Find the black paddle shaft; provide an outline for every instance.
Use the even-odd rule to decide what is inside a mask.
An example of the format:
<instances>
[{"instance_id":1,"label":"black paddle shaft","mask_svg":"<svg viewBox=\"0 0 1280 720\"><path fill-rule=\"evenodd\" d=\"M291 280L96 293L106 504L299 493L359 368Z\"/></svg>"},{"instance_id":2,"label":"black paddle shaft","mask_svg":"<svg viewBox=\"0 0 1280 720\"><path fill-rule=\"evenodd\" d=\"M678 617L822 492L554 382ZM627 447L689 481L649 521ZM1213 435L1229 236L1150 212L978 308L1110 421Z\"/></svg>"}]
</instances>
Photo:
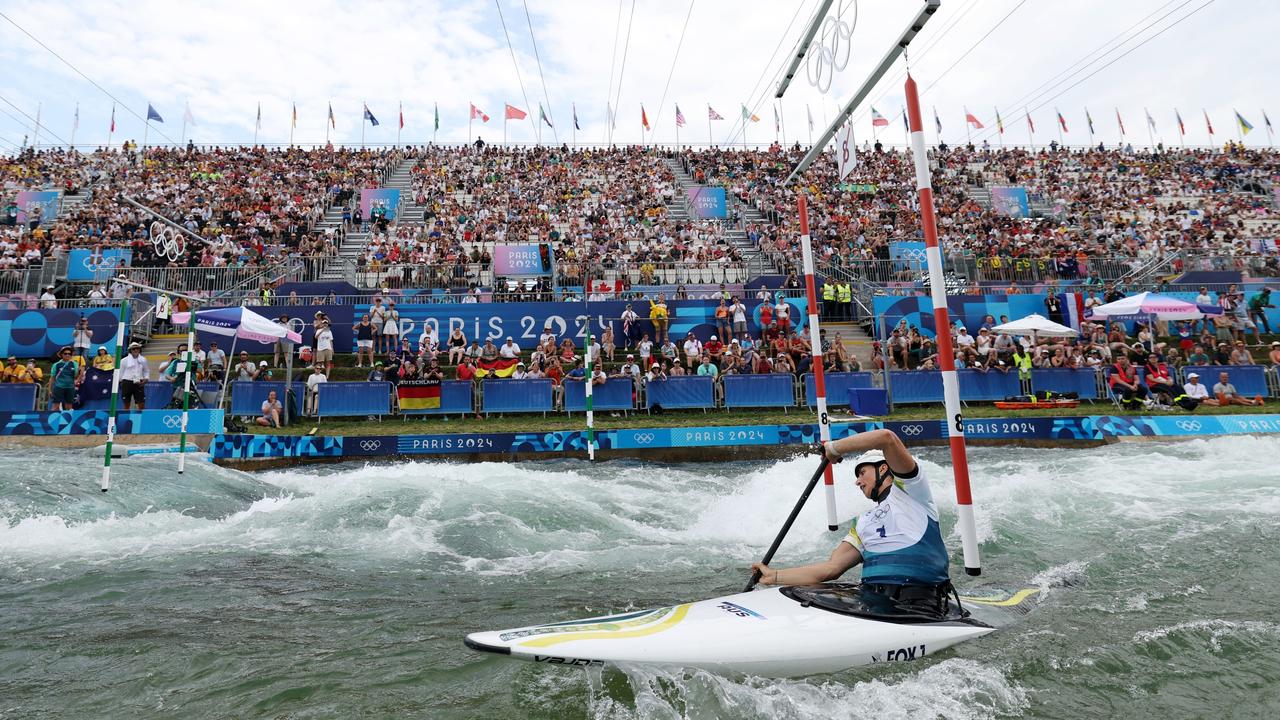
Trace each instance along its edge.
<instances>
[{"instance_id":1,"label":"black paddle shaft","mask_svg":"<svg viewBox=\"0 0 1280 720\"><path fill-rule=\"evenodd\" d=\"M763 558L762 563L766 565L770 563L803 507L830 463L824 451L820 464L810 480ZM761 573L754 570L743 592L750 592L761 578Z\"/></svg>"}]
</instances>

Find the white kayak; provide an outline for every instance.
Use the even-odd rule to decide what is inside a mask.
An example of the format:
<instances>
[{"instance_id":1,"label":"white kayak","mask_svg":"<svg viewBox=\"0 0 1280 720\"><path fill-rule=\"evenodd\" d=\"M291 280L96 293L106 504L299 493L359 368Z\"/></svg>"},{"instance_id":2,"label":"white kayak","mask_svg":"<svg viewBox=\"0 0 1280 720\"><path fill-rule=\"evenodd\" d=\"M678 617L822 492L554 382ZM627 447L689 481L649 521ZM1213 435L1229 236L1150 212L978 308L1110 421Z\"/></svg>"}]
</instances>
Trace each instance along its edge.
<instances>
[{"instance_id":1,"label":"white kayak","mask_svg":"<svg viewBox=\"0 0 1280 720\"><path fill-rule=\"evenodd\" d=\"M920 659L961 642L988 634L1017 614L1026 612L1037 589L962 598L962 611L953 602L941 618L910 613L878 613L864 603L855 584L833 583L815 586L764 589L651 610L505 630L471 633L464 642L472 649L528 661L560 665L635 664L703 669L770 677L787 677L836 672L857 666Z\"/></svg>"}]
</instances>

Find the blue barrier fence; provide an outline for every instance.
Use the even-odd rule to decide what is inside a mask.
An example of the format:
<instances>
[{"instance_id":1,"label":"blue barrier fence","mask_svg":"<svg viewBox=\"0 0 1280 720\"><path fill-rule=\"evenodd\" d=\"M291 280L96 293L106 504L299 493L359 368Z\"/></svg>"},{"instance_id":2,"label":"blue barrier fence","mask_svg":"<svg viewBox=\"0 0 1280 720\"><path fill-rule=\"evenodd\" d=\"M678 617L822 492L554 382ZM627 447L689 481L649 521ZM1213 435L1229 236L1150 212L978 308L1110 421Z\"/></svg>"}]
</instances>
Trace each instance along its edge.
<instances>
[{"instance_id":1,"label":"blue barrier fence","mask_svg":"<svg viewBox=\"0 0 1280 720\"><path fill-rule=\"evenodd\" d=\"M482 381L482 403L484 412L548 412L553 410L553 384L551 380L543 378L530 380L498 379L487 379Z\"/></svg>"},{"instance_id":2,"label":"blue barrier fence","mask_svg":"<svg viewBox=\"0 0 1280 720\"><path fill-rule=\"evenodd\" d=\"M473 411L474 403L474 390L472 382L468 380L447 380L440 383L440 408L409 409L399 408L399 413L403 415L430 415L467 414Z\"/></svg>"},{"instance_id":3,"label":"blue barrier fence","mask_svg":"<svg viewBox=\"0 0 1280 720\"><path fill-rule=\"evenodd\" d=\"M824 375L824 383L829 406L840 406L848 403L848 390L852 388L874 388L874 378L873 373L865 371L853 372L828 373ZM805 392L805 404L811 407L816 406L816 382L813 373L806 373L803 377Z\"/></svg>"},{"instance_id":4,"label":"blue barrier fence","mask_svg":"<svg viewBox=\"0 0 1280 720\"><path fill-rule=\"evenodd\" d=\"M1227 372L1230 384L1234 385L1239 394L1246 397L1261 396L1265 397L1271 394L1267 386L1266 372L1264 367L1256 365L1250 366L1187 366L1182 369L1182 376L1185 382L1186 373L1195 372L1199 374L1201 383L1205 384L1211 393L1213 385L1219 382L1219 376L1221 372Z\"/></svg>"},{"instance_id":5,"label":"blue barrier fence","mask_svg":"<svg viewBox=\"0 0 1280 720\"><path fill-rule=\"evenodd\" d=\"M1094 400L1099 399L1098 372L1093 369L1081 369L1050 368L1032 370L1032 386L1035 391L1048 391L1060 393L1076 393L1081 400Z\"/></svg>"},{"instance_id":6,"label":"blue barrier fence","mask_svg":"<svg viewBox=\"0 0 1280 720\"><path fill-rule=\"evenodd\" d=\"M24 383L20 384L6 384L0 385L0 412L30 412L34 410L39 386L34 383Z\"/></svg>"},{"instance_id":7,"label":"blue barrier fence","mask_svg":"<svg viewBox=\"0 0 1280 720\"><path fill-rule=\"evenodd\" d=\"M275 391L282 405L286 402L286 383L282 381L237 381L230 383L231 403L230 414L234 416L247 416L256 417L261 415L261 407L271 391ZM288 408L290 419L300 417L301 409L300 405L305 389L305 383L296 382L291 384L293 392L292 403Z\"/></svg>"},{"instance_id":8,"label":"blue barrier fence","mask_svg":"<svg viewBox=\"0 0 1280 720\"><path fill-rule=\"evenodd\" d=\"M788 373L773 373L771 374L727 375L722 378L725 408L776 407L790 407L795 405L794 377Z\"/></svg>"},{"instance_id":9,"label":"blue barrier fence","mask_svg":"<svg viewBox=\"0 0 1280 720\"><path fill-rule=\"evenodd\" d=\"M603 385L593 387L593 409L606 411L629 410L634 409L634 382L627 378L611 378ZM586 411L585 395L585 382L569 381L564 383L564 411Z\"/></svg>"},{"instance_id":10,"label":"blue barrier fence","mask_svg":"<svg viewBox=\"0 0 1280 720\"><path fill-rule=\"evenodd\" d=\"M983 372L967 369L958 371L961 401L985 401L1002 400L1009 396L1020 394L1021 389L1016 373ZM894 404L942 402L944 398L941 372L897 371L890 374L891 396Z\"/></svg>"},{"instance_id":11,"label":"blue barrier fence","mask_svg":"<svg viewBox=\"0 0 1280 720\"><path fill-rule=\"evenodd\" d=\"M317 418L343 416L377 416L390 414L391 406L391 384L387 382L334 382L317 385Z\"/></svg>"},{"instance_id":12,"label":"blue barrier fence","mask_svg":"<svg viewBox=\"0 0 1280 720\"><path fill-rule=\"evenodd\" d=\"M656 404L665 409L690 408L710 408L715 406L713 377L705 376L674 376L662 381L649 382L646 387L646 407L652 409Z\"/></svg>"}]
</instances>

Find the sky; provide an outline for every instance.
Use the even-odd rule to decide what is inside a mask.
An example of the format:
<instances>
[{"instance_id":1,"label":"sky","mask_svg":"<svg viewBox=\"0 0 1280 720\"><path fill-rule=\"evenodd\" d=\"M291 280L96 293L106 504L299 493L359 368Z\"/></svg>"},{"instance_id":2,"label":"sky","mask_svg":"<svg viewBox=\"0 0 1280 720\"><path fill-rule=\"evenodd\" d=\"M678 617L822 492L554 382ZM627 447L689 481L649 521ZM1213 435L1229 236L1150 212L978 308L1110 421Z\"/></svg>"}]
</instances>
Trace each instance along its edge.
<instances>
[{"instance_id":1,"label":"sky","mask_svg":"<svg viewBox=\"0 0 1280 720\"><path fill-rule=\"evenodd\" d=\"M568 143L744 143L741 115L744 104L761 120L746 124L746 143L803 142L817 136L890 48L923 2L915 0L834 0L829 25L847 28L848 41L833 54L850 58L824 93L810 83L803 65L783 99L774 105L772 88L822 0L382 0L356 4L323 0L184 2L99 0L92 3L0 1L0 153L35 140L35 116L40 116L39 144L71 142L78 103L77 146L106 144L113 102L117 128L110 140L167 143L190 139L202 144L290 143L379 144L469 141ZM1085 107L1094 119L1094 142L1118 142L1117 109L1131 142L1201 145L1237 138L1236 109L1254 126L1245 144L1267 146L1263 111L1280 124L1280 87L1269 74L1280 62L1280 47L1271 36L1280 24L1280 4L1257 0L945 0L907 51L919 87L928 141L1044 144L1059 138L1055 110L1064 114L1067 144L1089 143ZM853 115L855 138L902 144L903 62L900 58ZM502 123L506 102L530 113L526 120ZM870 107L891 120L887 128L871 128ZM164 119L143 128L148 102ZM491 118L467 123L472 102ZM541 102L555 128L536 123ZM606 107L617 107L616 128L607 126ZM361 122L364 103L381 124ZM966 109L987 128L966 127ZM846 33L826 32L828 50ZM995 129L996 107L1005 124L1003 137ZM1184 119L1186 136L1179 135L1175 107ZM1210 138L1203 115L1206 110L1217 134ZM677 103L688 124L675 126ZM708 105L725 119L709 123ZM439 107L440 129L433 131L433 112ZM934 107L943 127L940 137L933 120ZM642 105L653 130L641 126ZM1028 138L1027 111L1037 132ZM182 123L188 105L195 125ZM336 128L326 123L332 103ZM1148 109L1156 127L1148 135Z\"/></svg>"}]
</instances>

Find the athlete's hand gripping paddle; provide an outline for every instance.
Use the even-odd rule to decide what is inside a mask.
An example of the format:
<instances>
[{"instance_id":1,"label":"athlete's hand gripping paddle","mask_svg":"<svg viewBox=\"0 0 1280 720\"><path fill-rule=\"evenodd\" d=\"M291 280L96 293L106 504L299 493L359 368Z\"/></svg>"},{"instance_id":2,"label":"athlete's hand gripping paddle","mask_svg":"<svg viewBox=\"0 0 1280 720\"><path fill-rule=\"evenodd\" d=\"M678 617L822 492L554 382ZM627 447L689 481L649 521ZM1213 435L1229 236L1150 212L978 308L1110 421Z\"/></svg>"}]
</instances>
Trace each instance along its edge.
<instances>
[{"instance_id":1,"label":"athlete's hand gripping paddle","mask_svg":"<svg viewBox=\"0 0 1280 720\"><path fill-rule=\"evenodd\" d=\"M810 495L823 475L830 462L823 449L821 462L802 493L762 560L762 564L766 565L770 563ZM754 570L743 592L750 592L761 578L761 573Z\"/></svg>"}]
</instances>

